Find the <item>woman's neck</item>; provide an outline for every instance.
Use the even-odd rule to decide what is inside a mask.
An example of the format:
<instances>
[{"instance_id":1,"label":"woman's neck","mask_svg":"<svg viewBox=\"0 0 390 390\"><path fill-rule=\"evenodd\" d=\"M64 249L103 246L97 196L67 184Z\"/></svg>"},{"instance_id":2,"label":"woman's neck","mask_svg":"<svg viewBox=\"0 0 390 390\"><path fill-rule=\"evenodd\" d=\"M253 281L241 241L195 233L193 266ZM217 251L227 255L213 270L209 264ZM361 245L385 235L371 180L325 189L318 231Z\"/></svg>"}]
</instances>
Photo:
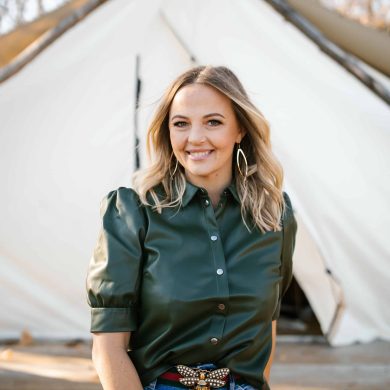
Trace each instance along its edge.
<instances>
[{"instance_id":1,"label":"woman's neck","mask_svg":"<svg viewBox=\"0 0 390 390\"><path fill-rule=\"evenodd\" d=\"M232 174L226 177L217 177L219 176L211 177L204 177L192 175L186 172L185 174L188 181L196 186L204 188L207 192L209 196L211 202L214 207L216 207L220 199L222 193L224 189L230 185L232 178Z\"/></svg>"}]
</instances>

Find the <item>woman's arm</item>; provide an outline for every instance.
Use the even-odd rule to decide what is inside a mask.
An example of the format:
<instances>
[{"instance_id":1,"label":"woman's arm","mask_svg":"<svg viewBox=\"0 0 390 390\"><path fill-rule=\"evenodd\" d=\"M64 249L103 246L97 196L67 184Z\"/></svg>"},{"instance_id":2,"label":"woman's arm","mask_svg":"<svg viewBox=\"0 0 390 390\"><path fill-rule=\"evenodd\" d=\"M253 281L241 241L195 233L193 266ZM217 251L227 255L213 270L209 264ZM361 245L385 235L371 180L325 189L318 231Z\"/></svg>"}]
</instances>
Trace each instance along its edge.
<instances>
[{"instance_id":1,"label":"woman's arm","mask_svg":"<svg viewBox=\"0 0 390 390\"><path fill-rule=\"evenodd\" d=\"M267 381L268 383L270 379L270 372L273 360L275 350L276 340L276 329L277 321L275 320L273 321L272 322L272 347L270 356L264 371L264 375Z\"/></svg>"},{"instance_id":2,"label":"woman's arm","mask_svg":"<svg viewBox=\"0 0 390 390\"><path fill-rule=\"evenodd\" d=\"M127 347L130 340L131 332L116 332L112 333L93 333L92 359L99 378L104 390L143 390L138 374L132 362L127 353Z\"/></svg>"}]
</instances>

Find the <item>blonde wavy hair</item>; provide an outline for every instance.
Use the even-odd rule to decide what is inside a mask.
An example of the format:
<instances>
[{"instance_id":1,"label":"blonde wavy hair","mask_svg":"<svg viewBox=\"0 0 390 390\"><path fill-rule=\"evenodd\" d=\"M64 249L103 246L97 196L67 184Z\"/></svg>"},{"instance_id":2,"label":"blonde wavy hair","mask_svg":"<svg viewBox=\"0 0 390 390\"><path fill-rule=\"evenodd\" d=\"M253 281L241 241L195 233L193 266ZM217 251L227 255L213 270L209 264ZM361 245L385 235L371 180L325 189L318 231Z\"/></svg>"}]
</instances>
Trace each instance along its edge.
<instances>
[{"instance_id":1,"label":"blonde wavy hair","mask_svg":"<svg viewBox=\"0 0 390 390\"><path fill-rule=\"evenodd\" d=\"M246 157L248 165L248 172L246 178L241 174L233 157L233 177L241 203L241 213L244 224L250 230L246 222L246 217L250 217L253 223L263 232L281 230L281 218L286 208L282 190L283 180L283 168L273 153L271 148L269 123L261 112L250 100L240 81L230 69L224 66L208 66L196 66L182 74L173 81L164 94L148 128L147 137L147 153L152 162L149 167L135 172L132 179L134 189L138 194L142 203L149 206L161 213L163 208L180 206L186 185L186 179L183 167L179 164L173 176L170 175L175 169L176 159L172 159L173 152L170 140L168 121L171 104L177 92L186 85L197 83L203 84L213 87L230 99L235 114L240 127L247 131L241 142L241 147ZM156 185L162 185L165 194L158 196L156 190ZM149 202L148 195L152 198L153 202ZM235 157L236 145L233 152ZM245 171L241 166L241 172Z\"/></svg>"}]
</instances>

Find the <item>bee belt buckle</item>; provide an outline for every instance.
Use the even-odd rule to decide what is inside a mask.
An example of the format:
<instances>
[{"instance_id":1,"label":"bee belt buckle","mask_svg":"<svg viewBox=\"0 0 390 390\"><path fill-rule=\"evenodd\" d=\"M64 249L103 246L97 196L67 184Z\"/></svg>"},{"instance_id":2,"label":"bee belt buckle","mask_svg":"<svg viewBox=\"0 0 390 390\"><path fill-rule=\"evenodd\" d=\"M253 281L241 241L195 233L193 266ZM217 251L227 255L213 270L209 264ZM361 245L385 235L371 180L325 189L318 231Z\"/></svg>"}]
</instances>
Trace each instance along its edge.
<instances>
[{"instance_id":1,"label":"bee belt buckle","mask_svg":"<svg viewBox=\"0 0 390 390\"><path fill-rule=\"evenodd\" d=\"M208 370L193 368L183 365L177 365L176 368L183 378L179 378L180 383L184 385L189 387L194 390L211 390L211 388L218 388L224 386L226 383L226 379L223 379L229 374L230 370L227 368L220 368L213 370Z\"/></svg>"}]
</instances>

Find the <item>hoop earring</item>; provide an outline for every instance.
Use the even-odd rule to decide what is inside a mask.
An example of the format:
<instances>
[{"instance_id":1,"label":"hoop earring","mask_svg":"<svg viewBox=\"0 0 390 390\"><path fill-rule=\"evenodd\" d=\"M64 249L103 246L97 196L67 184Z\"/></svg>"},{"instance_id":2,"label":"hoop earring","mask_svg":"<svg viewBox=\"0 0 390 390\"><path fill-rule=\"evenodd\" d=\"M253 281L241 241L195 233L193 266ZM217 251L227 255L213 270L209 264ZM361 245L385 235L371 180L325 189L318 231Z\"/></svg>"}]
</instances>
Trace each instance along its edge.
<instances>
[{"instance_id":1,"label":"hoop earring","mask_svg":"<svg viewBox=\"0 0 390 390\"><path fill-rule=\"evenodd\" d=\"M240 146L240 143L238 143L238 147L237 151L236 158L237 167L241 175L245 177L246 178L248 174L248 165L246 157L243 151ZM241 170L239 162L239 159L240 153L244 159L245 165L245 175Z\"/></svg>"}]
</instances>

